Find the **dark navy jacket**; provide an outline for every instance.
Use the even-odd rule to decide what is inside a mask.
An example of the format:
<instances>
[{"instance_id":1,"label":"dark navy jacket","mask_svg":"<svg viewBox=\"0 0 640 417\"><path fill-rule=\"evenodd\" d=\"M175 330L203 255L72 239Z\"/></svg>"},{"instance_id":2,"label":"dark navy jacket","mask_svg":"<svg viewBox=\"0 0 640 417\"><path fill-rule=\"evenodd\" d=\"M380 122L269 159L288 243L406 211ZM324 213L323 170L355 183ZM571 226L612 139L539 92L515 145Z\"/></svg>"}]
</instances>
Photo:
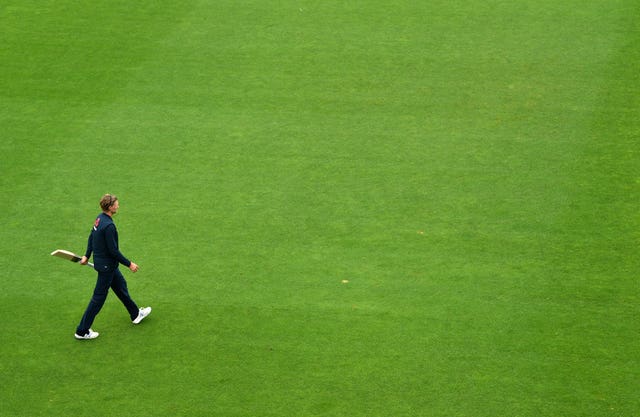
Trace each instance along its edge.
<instances>
[{"instance_id":1,"label":"dark navy jacket","mask_svg":"<svg viewBox=\"0 0 640 417\"><path fill-rule=\"evenodd\" d=\"M101 213L96 219L88 239L87 249L85 255L88 259L93 252L94 262L94 268L99 272L110 272L117 268L119 263L129 267L131 263L119 250L118 245L118 235L115 224L110 216L105 213Z\"/></svg>"}]
</instances>

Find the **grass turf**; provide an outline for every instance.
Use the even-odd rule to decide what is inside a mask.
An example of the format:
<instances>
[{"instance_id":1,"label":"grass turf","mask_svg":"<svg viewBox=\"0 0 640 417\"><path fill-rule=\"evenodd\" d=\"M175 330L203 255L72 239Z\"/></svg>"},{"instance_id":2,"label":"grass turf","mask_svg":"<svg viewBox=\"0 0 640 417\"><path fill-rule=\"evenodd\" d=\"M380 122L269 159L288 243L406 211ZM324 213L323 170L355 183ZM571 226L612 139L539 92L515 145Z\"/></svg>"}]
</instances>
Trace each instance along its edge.
<instances>
[{"instance_id":1,"label":"grass turf","mask_svg":"<svg viewBox=\"0 0 640 417\"><path fill-rule=\"evenodd\" d=\"M160 2L132 7L127 1L97 4L45 1L8 3L2 6L3 41L0 50L2 231L1 415L37 415L404 416L626 416L638 413L638 206L639 187L638 11L633 1L585 5L578 2L357 2ZM71 336L91 293L95 273L47 256L58 247L82 252L100 194L114 191L122 200L117 220L123 252L141 265L141 273L127 276L134 300L155 307L149 320L134 328L112 295L93 326L103 335L94 342L78 343Z\"/></svg>"}]
</instances>

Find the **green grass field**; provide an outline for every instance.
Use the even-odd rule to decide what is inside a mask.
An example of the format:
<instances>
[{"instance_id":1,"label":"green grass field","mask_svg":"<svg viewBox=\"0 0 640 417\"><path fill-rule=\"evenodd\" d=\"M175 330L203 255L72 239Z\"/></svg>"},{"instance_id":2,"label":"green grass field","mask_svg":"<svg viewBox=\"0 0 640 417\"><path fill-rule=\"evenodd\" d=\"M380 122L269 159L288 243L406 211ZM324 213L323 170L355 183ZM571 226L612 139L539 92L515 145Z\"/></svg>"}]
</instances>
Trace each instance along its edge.
<instances>
[{"instance_id":1,"label":"green grass field","mask_svg":"<svg viewBox=\"0 0 640 417\"><path fill-rule=\"evenodd\" d=\"M571 417L640 416L640 257L640 8L636 0L601 1L294 1L290 0L110 2L9 0L0 5L0 181L1 187L0 416L283 416ZM117 193L122 207L116 218L122 251L142 268L137 275L124 270L134 300L155 309L149 319L135 327L113 293L93 325L100 338L80 343L72 337L95 284L95 271L48 256L57 247L83 253L102 193Z\"/></svg>"}]
</instances>

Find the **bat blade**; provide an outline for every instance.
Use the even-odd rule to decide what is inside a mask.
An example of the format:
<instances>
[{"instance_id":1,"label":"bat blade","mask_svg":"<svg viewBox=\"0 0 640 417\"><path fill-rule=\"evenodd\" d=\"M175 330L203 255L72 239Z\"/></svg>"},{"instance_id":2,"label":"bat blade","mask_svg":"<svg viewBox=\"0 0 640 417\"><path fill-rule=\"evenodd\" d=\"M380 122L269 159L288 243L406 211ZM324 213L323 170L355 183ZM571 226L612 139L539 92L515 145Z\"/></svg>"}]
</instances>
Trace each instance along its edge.
<instances>
[{"instance_id":1,"label":"bat blade","mask_svg":"<svg viewBox=\"0 0 640 417\"><path fill-rule=\"evenodd\" d=\"M66 259L76 263L80 261L82 257L77 255L73 252L61 249L57 249L52 252L51 255L57 257L64 259ZM89 263L88 264L88 265L93 266L93 264Z\"/></svg>"}]
</instances>

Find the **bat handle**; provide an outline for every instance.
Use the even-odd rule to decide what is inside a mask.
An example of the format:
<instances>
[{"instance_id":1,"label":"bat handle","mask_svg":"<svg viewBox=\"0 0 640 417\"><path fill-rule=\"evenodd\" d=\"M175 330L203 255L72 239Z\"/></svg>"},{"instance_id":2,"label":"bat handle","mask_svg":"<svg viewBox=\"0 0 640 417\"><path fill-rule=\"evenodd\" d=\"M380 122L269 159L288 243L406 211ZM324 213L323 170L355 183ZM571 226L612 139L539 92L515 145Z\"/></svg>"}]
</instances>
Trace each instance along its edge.
<instances>
[{"instance_id":1,"label":"bat handle","mask_svg":"<svg viewBox=\"0 0 640 417\"><path fill-rule=\"evenodd\" d=\"M90 262L88 262L87 265L91 267L94 267L94 264Z\"/></svg>"}]
</instances>

